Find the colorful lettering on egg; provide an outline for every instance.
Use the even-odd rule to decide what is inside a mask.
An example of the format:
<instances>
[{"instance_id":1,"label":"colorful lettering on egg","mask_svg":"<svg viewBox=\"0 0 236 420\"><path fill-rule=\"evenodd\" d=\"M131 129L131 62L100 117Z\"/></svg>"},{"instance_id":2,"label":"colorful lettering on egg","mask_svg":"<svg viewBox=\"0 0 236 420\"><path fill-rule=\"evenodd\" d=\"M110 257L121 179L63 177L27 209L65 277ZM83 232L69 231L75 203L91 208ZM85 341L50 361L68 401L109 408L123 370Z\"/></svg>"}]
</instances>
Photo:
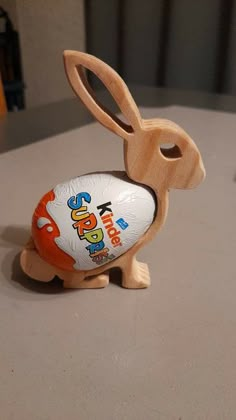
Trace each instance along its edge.
<instances>
[{"instance_id":1,"label":"colorful lettering on egg","mask_svg":"<svg viewBox=\"0 0 236 420\"><path fill-rule=\"evenodd\" d=\"M113 214L111 208L107 206L111 206L112 204L111 202L107 202L103 204L96 207L100 212L99 214L106 230L109 237L111 241L112 246L115 248L118 246L122 246L122 244L121 240L119 236L121 232L116 229L114 225L113 218ZM103 215L105 214L104 213L108 212L108 214Z\"/></svg>"},{"instance_id":2,"label":"colorful lettering on egg","mask_svg":"<svg viewBox=\"0 0 236 420\"><path fill-rule=\"evenodd\" d=\"M89 244L86 248L89 252L89 254L93 262L99 265L104 263L115 258L114 254L109 254L109 248L105 247L103 230L101 228L97 228L97 219L94 213L89 213L88 208L83 202L90 203L91 201L91 197L89 193L85 192L81 192L76 195L69 198L67 202L68 207L71 209L71 218L74 223L72 224L73 228L77 230L77 233L80 240L86 240ZM100 215L107 211L111 212L111 210L106 206L112 203L109 202L97 207L101 209ZM119 232L109 230L108 236L113 239Z\"/></svg>"},{"instance_id":3,"label":"colorful lettering on egg","mask_svg":"<svg viewBox=\"0 0 236 420\"><path fill-rule=\"evenodd\" d=\"M121 228L123 230L127 229L129 225L123 218L118 218L120 219L116 220L116 222Z\"/></svg>"}]
</instances>

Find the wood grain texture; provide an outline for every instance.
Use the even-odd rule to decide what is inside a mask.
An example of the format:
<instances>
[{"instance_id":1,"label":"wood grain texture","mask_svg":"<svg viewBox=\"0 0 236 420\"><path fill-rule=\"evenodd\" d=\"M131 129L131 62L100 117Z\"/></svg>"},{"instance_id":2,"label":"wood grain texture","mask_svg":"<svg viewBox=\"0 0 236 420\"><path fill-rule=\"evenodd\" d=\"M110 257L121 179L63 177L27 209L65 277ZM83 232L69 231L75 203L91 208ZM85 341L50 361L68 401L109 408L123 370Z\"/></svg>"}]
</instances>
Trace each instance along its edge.
<instances>
[{"instance_id":1,"label":"wood grain texture","mask_svg":"<svg viewBox=\"0 0 236 420\"><path fill-rule=\"evenodd\" d=\"M150 277L147 265L136 261L136 254L143 245L152 239L165 222L168 209L168 193L170 188L179 188L184 189L196 187L205 177L205 172L200 153L194 142L186 132L176 124L170 121L162 119L143 120L135 103L126 85L119 75L110 67L96 57L81 52L65 51L64 56L65 70L72 88L85 105L99 122L107 128L121 137L124 141L124 159L127 175L134 181L149 187L154 191L158 205L158 210L151 226L139 241L127 252L111 262L94 270L66 272L54 267L54 274L59 276L64 282L65 287L90 288L105 287L108 283L108 275L101 273L107 272L113 267L120 267L122 271L122 285L127 288L141 288L148 287L150 283ZM84 69L92 71L104 84L118 105L127 122L127 124L104 108L98 101L87 81ZM24 271L33 278L41 280L40 264L31 262L39 260L38 252L31 241L31 249L26 248L22 253L21 264ZM46 266L42 259L41 263L44 268L44 276L49 281L52 275L52 266Z\"/></svg>"}]
</instances>

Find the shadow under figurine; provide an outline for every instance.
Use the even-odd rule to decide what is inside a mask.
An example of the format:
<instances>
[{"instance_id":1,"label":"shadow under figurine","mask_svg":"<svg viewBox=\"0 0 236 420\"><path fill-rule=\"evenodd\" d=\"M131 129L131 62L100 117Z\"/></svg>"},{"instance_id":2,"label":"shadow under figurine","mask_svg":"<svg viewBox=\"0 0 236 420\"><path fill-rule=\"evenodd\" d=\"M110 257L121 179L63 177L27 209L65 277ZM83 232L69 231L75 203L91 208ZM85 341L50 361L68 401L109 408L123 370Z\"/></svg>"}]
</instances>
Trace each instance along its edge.
<instances>
[{"instance_id":1,"label":"shadow under figurine","mask_svg":"<svg viewBox=\"0 0 236 420\"><path fill-rule=\"evenodd\" d=\"M75 288L99 288L107 286L109 282L109 270L114 267L119 267L122 272L122 286L128 288L144 288L150 285L149 266L136 260L137 251L146 243L151 240L164 223L168 209L168 189L173 188L186 189L196 187L206 176L200 153L193 141L186 132L173 122L163 119L143 120L135 103L126 85L119 75L109 66L95 57L85 53L72 51L64 51L64 59L66 72L70 83L75 92L97 120L107 128L124 139L124 150L125 172L109 172L89 174L78 177L57 186L42 198L34 213L32 223L32 236L21 254L21 266L24 272L34 279L47 282L57 276L64 281L64 287ZM84 68L89 69L101 80L113 97L130 125L126 124L108 111L98 102L86 78ZM166 148L167 143L173 147Z\"/></svg>"}]
</instances>

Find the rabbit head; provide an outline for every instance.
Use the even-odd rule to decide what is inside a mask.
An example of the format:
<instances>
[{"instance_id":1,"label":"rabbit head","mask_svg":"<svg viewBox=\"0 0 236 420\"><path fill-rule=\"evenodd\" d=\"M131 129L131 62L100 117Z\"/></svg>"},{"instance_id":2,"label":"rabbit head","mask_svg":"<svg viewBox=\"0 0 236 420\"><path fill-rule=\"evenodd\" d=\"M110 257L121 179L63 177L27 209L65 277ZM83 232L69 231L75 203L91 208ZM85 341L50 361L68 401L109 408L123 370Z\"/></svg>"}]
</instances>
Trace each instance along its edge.
<instances>
[{"instance_id":1,"label":"rabbit head","mask_svg":"<svg viewBox=\"0 0 236 420\"><path fill-rule=\"evenodd\" d=\"M170 188L192 188L198 185L205 177L205 172L200 153L193 141L186 132L177 125L170 121L162 119L143 120L135 103L126 85L119 75L109 66L95 57L85 53L73 51L64 51L64 57L65 69L70 83L74 91L99 122L125 140L125 165L128 176L134 180L149 186L159 193ZM85 76L84 68L91 71L101 80L113 97L129 124L124 123L121 119L110 113L103 105L99 103ZM166 149L166 145L172 146Z\"/></svg>"},{"instance_id":2,"label":"rabbit head","mask_svg":"<svg viewBox=\"0 0 236 420\"><path fill-rule=\"evenodd\" d=\"M143 120L140 128L134 137L134 142L129 141L125 145L127 151L126 156L126 164L130 177L138 181L146 184L159 191L164 189L175 188L179 188L183 189L196 187L205 177L205 171L199 150L187 133L178 126L170 121L162 119L155 119L151 120Z\"/></svg>"}]
</instances>

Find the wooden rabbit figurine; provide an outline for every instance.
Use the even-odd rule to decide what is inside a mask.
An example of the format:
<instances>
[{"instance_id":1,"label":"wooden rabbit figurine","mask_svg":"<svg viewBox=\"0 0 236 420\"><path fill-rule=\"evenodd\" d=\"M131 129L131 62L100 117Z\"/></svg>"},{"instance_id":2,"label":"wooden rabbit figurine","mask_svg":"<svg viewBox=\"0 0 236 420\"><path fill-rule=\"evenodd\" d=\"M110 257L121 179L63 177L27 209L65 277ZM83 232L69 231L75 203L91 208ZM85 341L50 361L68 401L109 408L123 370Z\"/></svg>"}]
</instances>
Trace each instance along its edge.
<instances>
[{"instance_id":1,"label":"wooden rabbit figurine","mask_svg":"<svg viewBox=\"0 0 236 420\"><path fill-rule=\"evenodd\" d=\"M40 281L51 281L56 275L64 281L64 287L77 288L96 288L105 287L109 281L109 270L113 267L119 267L122 272L122 286L128 288L144 288L149 286L150 278L147 265L136 260L137 251L146 243L151 240L164 223L167 215L168 207L168 192L170 188L186 189L195 187L205 178L205 171L199 151L189 135L176 124L164 119L143 120L135 103L125 83L115 71L102 61L86 53L71 51L64 51L65 68L70 83L75 92L98 121L124 140L124 157L126 173L122 172L85 175L59 185L43 197L35 210L32 223L32 237L21 254L21 264L23 271L33 278ZM85 76L84 68L89 69L101 80L113 97L129 124L126 124L103 107L97 100ZM162 148L166 143L173 144L171 149Z\"/></svg>"}]
</instances>

